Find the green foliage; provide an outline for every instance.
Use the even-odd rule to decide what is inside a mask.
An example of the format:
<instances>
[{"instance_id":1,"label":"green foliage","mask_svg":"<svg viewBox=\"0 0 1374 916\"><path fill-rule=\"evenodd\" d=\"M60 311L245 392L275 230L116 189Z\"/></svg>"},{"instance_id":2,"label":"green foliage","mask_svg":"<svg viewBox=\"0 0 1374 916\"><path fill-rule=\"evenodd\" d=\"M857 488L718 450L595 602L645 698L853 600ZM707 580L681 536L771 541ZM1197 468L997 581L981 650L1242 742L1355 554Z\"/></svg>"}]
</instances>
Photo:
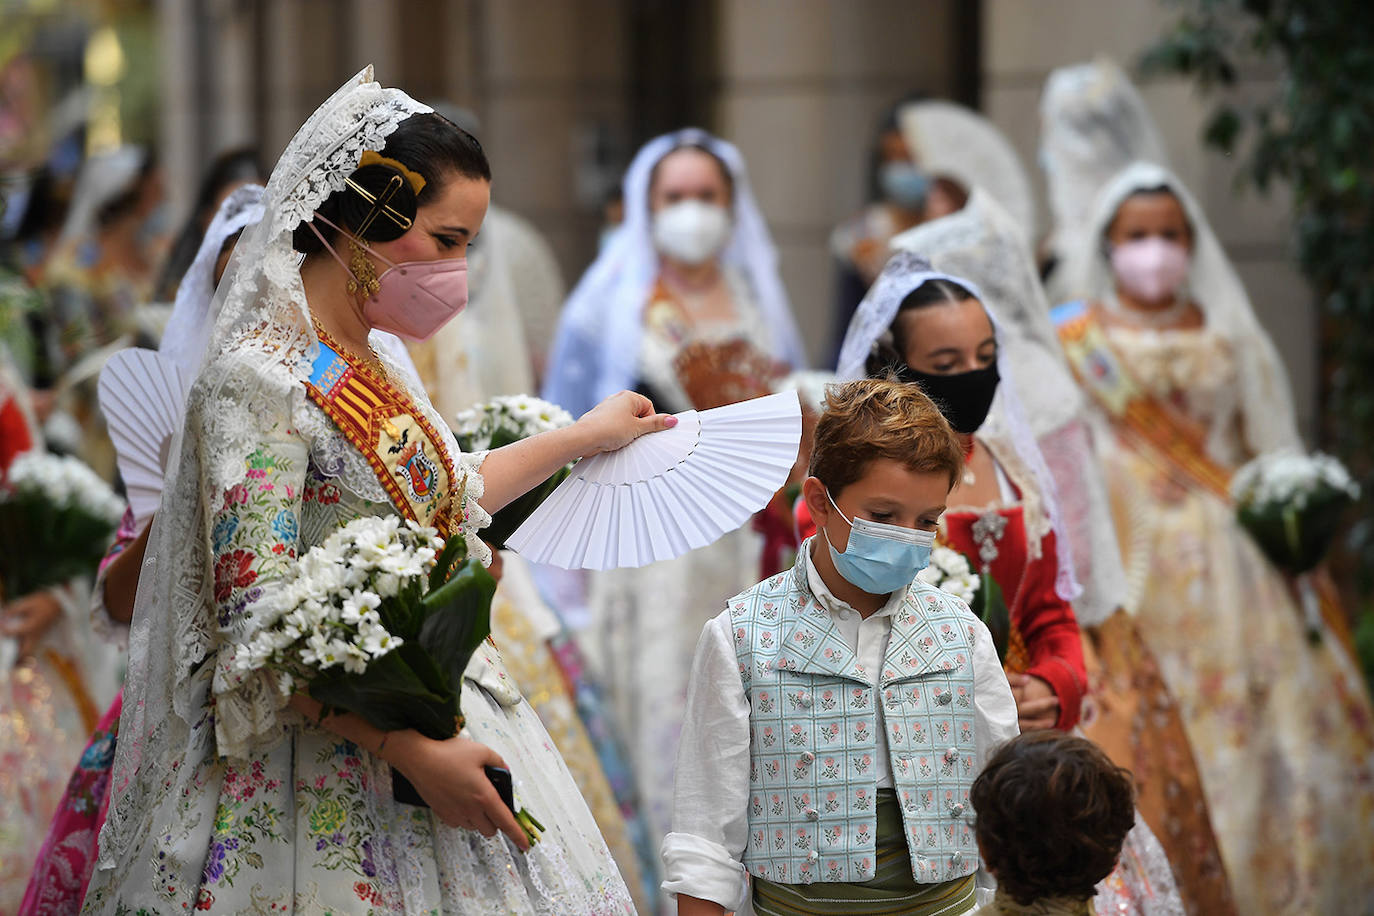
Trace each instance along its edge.
<instances>
[{"instance_id":1,"label":"green foliage","mask_svg":"<svg viewBox=\"0 0 1374 916\"><path fill-rule=\"evenodd\" d=\"M1374 526L1368 501L1374 493L1374 225L1374 98L1374 14L1366 0L1174 0L1182 13L1176 26L1146 52L1141 67L1147 73L1175 73L1192 77L1204 91L1235 86L1243 69L1259 62L1279 65L1277 88L1267 97L1220 103L1204 128L1205 142L1228 154L1243 153L1241 180L1264 192L1282 182L1293 192L1293 237L1299 265L1318 296L1322 317L1324 378L1322 439L1340 455L1363 485L1366 500L1347 541L1355 560L1359 590L1367 604L1374 589ZM1360 627L1368 634L1374 627L1367 619ZM1374 638L1363 643L1374 653Z\"/></svg>"}]
</instances>

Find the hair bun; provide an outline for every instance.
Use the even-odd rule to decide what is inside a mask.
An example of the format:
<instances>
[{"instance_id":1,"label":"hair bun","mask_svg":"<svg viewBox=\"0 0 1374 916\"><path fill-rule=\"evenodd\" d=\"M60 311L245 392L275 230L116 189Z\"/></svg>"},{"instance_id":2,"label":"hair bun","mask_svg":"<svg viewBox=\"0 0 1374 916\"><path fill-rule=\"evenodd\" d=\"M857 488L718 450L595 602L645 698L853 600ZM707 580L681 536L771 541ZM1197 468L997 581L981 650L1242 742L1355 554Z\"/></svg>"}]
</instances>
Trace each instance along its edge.
<instances>
[{"instance_id":1,"label":"hair bun","mask_svg":"<svg viewBox=\"0 0 1374 916\"><path fill-rule=\"evenodd\" d=\"M417 196L408 177L399 169L384 163L374 163L358 167L349 177L351 183L340 196L339 215L343 226L365 241L390 241L400 237L408 230L416 215L418 208Z\"/></svg>"}]
</instances>

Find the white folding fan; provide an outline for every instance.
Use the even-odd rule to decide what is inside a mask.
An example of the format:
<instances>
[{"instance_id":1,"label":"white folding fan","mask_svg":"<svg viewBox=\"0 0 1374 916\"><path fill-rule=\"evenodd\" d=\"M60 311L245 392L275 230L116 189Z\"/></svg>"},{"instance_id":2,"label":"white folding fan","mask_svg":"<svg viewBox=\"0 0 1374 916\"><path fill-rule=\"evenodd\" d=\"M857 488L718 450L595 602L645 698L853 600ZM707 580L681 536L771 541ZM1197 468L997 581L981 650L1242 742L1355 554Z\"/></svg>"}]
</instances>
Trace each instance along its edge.
<instances>
[{"instance_id":1,"label":"white folding fan","mask_svg":"<svg viewBox=\"0 0 1374 916\"><path fill-rule=\"evenodd\" d=\"M125 349L111 356L101 373L98 385L98 397L110 437L116 449L117 464L125 485L129 503L138 525L147 520L158 509L171 442L181 423L190 381L175 363L156 351L144 349Z\"/></svg>"},{"instance_id":2,"label":"white folding fan","mask_svg":"<svg viewBox=\"0 0 1374 916\"><path fill-rule=\"evenodd\" d=\"M641 566L682 555L740 527L784 485L797 457L801 434L801 416L797 393L789 391L710 410L682 412L675 428L641 437L623 449L581 460L566 479L507 541L507 545L529 560L566 569L606 569Z\"/></svg>"}]
</instances>

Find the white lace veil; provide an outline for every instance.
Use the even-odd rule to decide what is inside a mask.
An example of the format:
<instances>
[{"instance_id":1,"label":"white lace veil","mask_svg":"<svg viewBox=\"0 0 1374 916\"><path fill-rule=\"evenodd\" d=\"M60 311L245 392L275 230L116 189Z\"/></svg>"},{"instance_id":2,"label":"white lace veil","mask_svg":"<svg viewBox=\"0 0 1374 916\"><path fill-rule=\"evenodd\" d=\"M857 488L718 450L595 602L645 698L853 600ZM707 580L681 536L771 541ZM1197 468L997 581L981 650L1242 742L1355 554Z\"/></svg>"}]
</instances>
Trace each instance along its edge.
<instances>
[{"instance_id":1,"label":"white lace veil","mask_svg":"<svg viewBox=\"0 0 1374 916\"><path fill-rule=\"evenodd\" d=\"M160 351L178 365L189 380L197 373L213 328L210 309L215 298L214 268L226 240L242 229L260 221L264 213L262 202L264 188L254 183L234 189L223 201L211 222L191 264L178 285L173 309L163 334Z\"/></svg>"},{"instance_id":2,"label":"white lace veil","mask_svg":"<svg viewBox=\"0 0 1374 916\"><path fill-rule=\"evenodd\" d=\"M1056 577L1056 592L1066 600L1074 600L1081 592L1074 570L1073 545L1066 535L1058 505L1057 487L1039 447L1020 399L1016 367L1010 355L1018 349L977 285L965 277L939 272L923 257L915 252L900 250L892 255L855 313L842 344L836 371L837 380L846 381L865 377L867 360L877 344L887 336L905 298L928 280L947 280L969 290L985 307L998 342L998 371L1001 378L990 416L996 416L997 434L1007 441L1035 479L1048 518L1056 536L1059 567Z\"/></svg>"},{"instance_id":3,"label":"white lace veil","mask_svg":"<svg viewBox=\"0 0 1374 916\"><path fill-rule=\"evenodd\" d=\"M1090 246L1091 257L1085 258L1081 278L1074 280L1088 300L1101 302L1114 295L1114 280L1103 239L1121 203L1134 192L1167 187L1180 200L1192 229L1193 245L1187 291L1202 310L1208 327L1225 338L1231 345L1238 369L1240 419L1247 449L1255 456L1278 448L1301 448L1287 372L1271 339L1259 322L1243 285L1196 200L1173 173L1163 167L1138 161L1119 172L1099 194L1084 244ZM1224 458L1227 451L1222 443L1229 433L1233 417L1220 412L1214 421L1209 449L1216 458Z\"/></svg>"},{"instance_id":4,"label":"white lace veil","mask_svg":"<svg viewBox=\"0 0 1374 916\"><path fill-rule=\"evenodd\" d=\"M382 150L387 137L409 116L430 110L399 91L378 85L369 66L333 94L302 126L281 157L262 194L263 219L243 233L211 308L218 317L186 409L202 425L195 436L178 433L140 579L130 637L130 659L112 783L112 804L100 840L100 868L114 868L140 848L142 839L176 821L179 790L167 792L162 809L154 809L154 797L166 779L184 787L195 775L171 766L203 731L190 726L212 714L223 754L226 738L253 733L258 724L241 720L245 713L275 712L282 703L267 678L245 685L236 709L207 703L210 682L226 676L215 663L212 579L205 524L225 492L244 478L247 456L257 447L263 411L289 415L291 423L308 423L304 383L319 346L311 325L291 232L332 193L342 188L364 150ZM360 452L340 450L324 459L343 485L359 488L360 495L385 500L385 493L369 474ZM478 526L488 521L470 487L466 507ZM193 886L201 863L181 863L178 879ZM363 463L362 469L347 467L347 453ZM431 420L442 431L446 429L431 410Z\"/></svg>"},{"instance_id":5,"label":"white lace veil","mask_svg":"<svg viewBox=\"0 0 1374 916\"><path fill-rule=\"evenodd\" d=\"M904 138L915 159L927 173L952 177L968 191L980 186L989 193L1013 216L1028 241L1035 236L1037 219L1033 192L1025 167L1006 135L987 117L962 105L942 100L929 100L905 105L899 112L898 123Z\"/></svg>"},{"instance_id":6,"label":"white lace veil","mask_svg":"<svg viewBox=\"0 0 1374 916\"><path fill-rule=\"evenodd\" d=\"M91 155L82 166L73 193L72 201L58 239L59 246L77 245L96 234L99 210L134 185L147 159L147 153L139 147L126 145Z\"/></svg>"},{"instance_id":7,"label":"white lace veil","mask_svg":"<svg viewBox=\"0 0 1374 916\"><path fill-rule=\"evenodd\" d=\"M1047 79L1041 101L1040 163L1045 176L1052 225L1049 246L1058 263L1048 282L1052 305L1086 295L1086 290L1072 288L1067 278L1082 276L1081 265L1072 263L1092 254L1089 229L1095 200L1102 187L1120 170L1136 160L1168 164L1167 152L1147 106L1134 85L1116 63L1104 57L1093 62L1062 67L1053 71Z\"/></svg>"},{"instance_id":8,"label":"white lace veil","mask_svg":"<svg viewBox=\"0 0 1374 916\"><path fill-rule=\"evenodd\" d=\"M1048 314L1048 307L1029 248L1012 218L981 189L974 189L965 208L949 216L919 226L893 239L893 247L921 253L936 269L973 280L986 296L982 304L1002 322L1001 354L1022 383L1018 391L1031 428L1058 490L1058 507L1083 593L1072 602L1080 624L1097 625L1120 606L1127 588L1104 478L1092 446L1082 393L1071 374ZM1001 436L1003 400L998 399L983 431L990 436Z\"/></svg>"},{"instance_id":9,"label":"white lace veil","mask_svg":"<svg viewBox=\"0 0 1374 916\"><path fill-rule=\"evenodd\" d=\"M668 153L686 144L704 147L725 163L733 179L733 233L721 257L723 265L739 270L756 298L771 339L772 355L798 369L805 365L805 352L777 266L777 252L751 190L743 158L735 146L699 129L690 128L659 136L640 149L627 172L623 183L625 224L582 277L563 308L542 395L578 416L607 396L636 384L643 312L659 271L659 259L652 242L649 185L653 167Z\"/></svg>"}]
</instances>

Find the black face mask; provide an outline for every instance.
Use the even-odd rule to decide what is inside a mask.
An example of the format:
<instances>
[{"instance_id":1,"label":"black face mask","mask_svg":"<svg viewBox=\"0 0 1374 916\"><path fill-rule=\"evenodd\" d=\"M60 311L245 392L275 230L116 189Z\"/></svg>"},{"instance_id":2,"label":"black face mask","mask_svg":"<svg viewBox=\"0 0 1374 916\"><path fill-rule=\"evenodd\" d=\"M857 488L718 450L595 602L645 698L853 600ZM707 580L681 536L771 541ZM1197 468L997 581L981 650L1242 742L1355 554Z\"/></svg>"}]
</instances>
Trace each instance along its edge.
<instances>
[{"instance_id":1,"label":"black face mask","mask_svg":"<svg viewBox=\"0 0 1374 916\"><path fill-rule=\"evenodd\" d=\"M896 367L898 378L904 382L918 384L922 390L937 405L955 432L971 435L982 426L990 410L1000 378L996 361L985 368L962 373L945 375L924 373L905 365Z\"/></svg>"}]
</instances>

